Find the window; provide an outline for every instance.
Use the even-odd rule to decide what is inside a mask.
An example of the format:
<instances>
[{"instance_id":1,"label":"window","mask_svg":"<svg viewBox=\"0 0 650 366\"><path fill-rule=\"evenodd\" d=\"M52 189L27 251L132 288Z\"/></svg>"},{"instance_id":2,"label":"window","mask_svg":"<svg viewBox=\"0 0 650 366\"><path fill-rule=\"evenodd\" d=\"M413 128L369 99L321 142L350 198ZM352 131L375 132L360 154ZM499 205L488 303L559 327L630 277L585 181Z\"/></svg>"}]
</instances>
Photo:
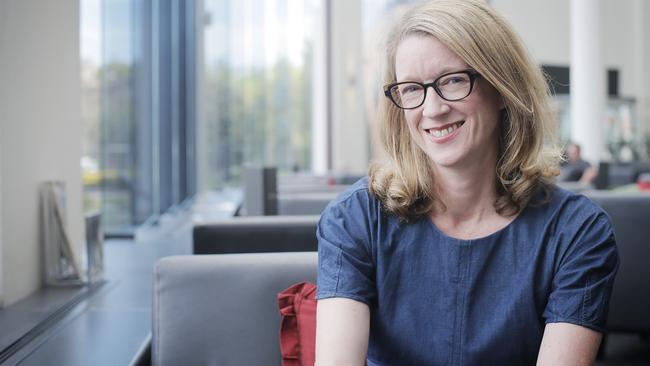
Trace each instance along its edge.
<instances>
[{"instance_id":1,"label":"window","mask_svg":"<svg viewBox=\"0 0 650 366\"><path fill-rule=\"evenodd\" d=\"M315 38L320 31L317 27L322 5L320 0L205 0L203 52L203 91L202 102L204 125L203 145L204 162L202 174L205 187L216 188L238 184L244 166L248 164L277 166L280 171L311 171L312 90L316 87L312 80Z\"/></svg>"},{"instance_id":2,"label":"window","mask_svg":"<svg viewBox=\"0 0 650 366\"><path fill-rule=\"evenodd\" d=\"M324 2L320 0L208 0L201 1L144 0L81 0L81 24L83 77L84 153L83 161L86 210L102 210L105 230L110 234L130 234L134 228L195 194L197 173L202 179L201 189L216 189L239 184L242 168L248 164L277 166L280 172L312 171L312 139L315 90L327 88L314 82L315 46L322 52Z\"/></svg>"},{"instance_id":3,"label":"window","mask_svg":"<svg viewBox=\"0 0 650 366\"><path fill-rule=\"evenodd\" d=\"M195 192L194 150L195 92L195 14L194 1L114 0L97 1L81 0L82 107L84 131L84 153L82 161L84 176L86 211L101 210L104 228L108 235L132 235L134 227L162 213L170 207L181 202Z\"/></svg>"}]
</instances>

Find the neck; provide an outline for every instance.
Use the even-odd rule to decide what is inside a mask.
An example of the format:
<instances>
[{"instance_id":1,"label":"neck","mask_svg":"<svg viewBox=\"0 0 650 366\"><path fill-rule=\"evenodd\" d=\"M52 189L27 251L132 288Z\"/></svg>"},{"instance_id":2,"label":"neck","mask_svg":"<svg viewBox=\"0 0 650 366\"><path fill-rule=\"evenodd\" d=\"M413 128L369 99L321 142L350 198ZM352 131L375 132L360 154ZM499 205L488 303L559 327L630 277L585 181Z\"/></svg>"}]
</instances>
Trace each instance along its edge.
<instances>
[{"instance_id":1,"label":"neck","mask_svg":"<svg viewBox=\"0 0 650 366\"><path fill-rule=\"evenodd\" d=\"M443 214L453 222L480 222L484 217L495 214L494 203L497 197L495 172L496 162L496 153L492 156L487 156L483 159L475 161L470 166L459 168L452 168L436 167L436 180L439 197L446 208Z\"/></svg>"}]
</instances>

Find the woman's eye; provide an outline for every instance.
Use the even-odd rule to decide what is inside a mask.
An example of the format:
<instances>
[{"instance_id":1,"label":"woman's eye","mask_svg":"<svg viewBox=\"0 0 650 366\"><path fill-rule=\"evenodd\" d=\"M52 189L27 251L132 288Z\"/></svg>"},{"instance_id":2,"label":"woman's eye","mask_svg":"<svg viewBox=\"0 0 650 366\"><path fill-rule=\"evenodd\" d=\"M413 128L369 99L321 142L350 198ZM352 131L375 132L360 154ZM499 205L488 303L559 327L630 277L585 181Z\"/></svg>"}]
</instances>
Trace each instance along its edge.
<instances>
[{"instance_id":1,"label":"woman's eye","mask_svg":"<svg viewBox=\"0 0 650 366\"><path fill-rule=\"evenodd\" d=\"M418 85L407 85L402 88L401 94L406 94L419 91L422 88Z\"/></svg>"},{"instance_id":2,"label":"woman's eye","mask_svg":"<svg viewBox=\"0 0 650 366\"><path fill-rule=\"evenodd\" d=\"M468 82L468 81L466 77L458 76L451 76L453 77L446 78L442 80L441 81L440 85L453 85L460 84Z\"/></svg>"}]
</instances>

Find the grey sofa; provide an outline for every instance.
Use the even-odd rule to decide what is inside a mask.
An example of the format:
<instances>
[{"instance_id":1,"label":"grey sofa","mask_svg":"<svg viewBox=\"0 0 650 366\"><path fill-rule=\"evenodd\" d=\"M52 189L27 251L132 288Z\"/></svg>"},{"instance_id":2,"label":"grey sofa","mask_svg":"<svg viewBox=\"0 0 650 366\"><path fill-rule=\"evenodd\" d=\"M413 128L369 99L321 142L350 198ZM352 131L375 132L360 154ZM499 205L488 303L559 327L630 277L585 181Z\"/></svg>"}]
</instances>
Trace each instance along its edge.
<instances>
[{"instance_id":1,"label":"grey sofa","mask_svg":"<svg viewBox=\"0 0 650 366\"><path fill-rule=\"evenodd\" d=\"M291 285L303 281L316 282L317 256L316 252L295 253L231 254L216 255L167 257L159 261L155 269L152 335L152 365L221 365L225 366L268 365L281 365L279 340L280 318L277 303L277 294Z\"/></svg>"},{"instance_id":2,"label":"grey sofa","mask_svg":"<svg viewBox=\"0 0 650 366\"><path fill-rule=\"evenodd\" d=\"M152 359L155 365L280 365L278 340L279 322L276 294L292 284L303 281L315 281L317 260L315 252L297 253L236 254L172 257L162 259L156 267L153 316ZM616 234L621 264L611 301L608 330L619 331L650 334L650 277L649 273L650 253L650 194L625 194L602 191L590 191L585 194L606 210L612 219ZM255 245L240 244L238 250L246 252L256 249ZM273 242L268 235L262 240L268 248ZM293 245L302 245L294 238Z\"/></svg>"},{"instance_id":3,"label":"grey sofa","mask_svg":"<svg viewBox=\"0 0 650 366\"><path fill-rule=\"evenodd\" d=\"M609 215L613 223L621 265L619 269L611 299L608 326L608 330L650 334L650 193L625 193L606 191L589 191L584 194L601 206Z\"/></svg>"},{"instance_id":4,"label":"grey sofa","mask_svg":"<svg viewBox=\"0 0 650 366\"><path fill-rule=\"evenodd\" d=\"M650 161L636 161L627 163L620 162L616 163L606 162L599 162L598 174L593 183L597 189L606 189L628 184L636 183L640 174L650 172Z\"/></svg>"},{"instance_id":5,"label":"grey sofa","mask_svg":"<svg viewBox=\"0 0 650 366\"><path fill-rule=\"evenodd\" d=\"M341 192L305 192L301 193L294 192L290 193L278 193L278 215L319 215L329 203L335 199Z\"/></svg>"},{"instance_id":6,"label":"grey sofa","mask_svg":"<svg viewBox=\"0 0 650 366\"><path fill-rule=\"evenodd\" d=\"M316 227L319 219L319 215L297 215L295 216L242 216L216 221L196 223L193 229L193 254L255 253L268 252L317 251Z\"/></svg>"}]
</instances>

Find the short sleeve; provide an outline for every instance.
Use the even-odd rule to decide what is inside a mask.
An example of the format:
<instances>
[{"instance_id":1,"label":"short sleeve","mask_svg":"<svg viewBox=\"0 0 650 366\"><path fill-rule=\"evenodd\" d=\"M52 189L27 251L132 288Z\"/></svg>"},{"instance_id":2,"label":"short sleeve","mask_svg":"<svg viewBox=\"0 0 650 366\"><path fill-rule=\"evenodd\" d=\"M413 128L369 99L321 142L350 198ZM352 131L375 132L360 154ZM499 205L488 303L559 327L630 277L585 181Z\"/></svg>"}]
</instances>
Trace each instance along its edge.
<instances>
[{"instance_id":1,"label":"short sleeve","mask_svg":"<svg viewBox=\"0 0 650 366\"><path fill-rule=\"evenodd\" d=\"M368 190L360 190L334 202L326 208L322 214L317 228L318 254L317 300L335 297L343 297L363 302L372 307L376 300L375 267L372 257L371 240L372 234L371 203L368 198Z\"/></svg>"},{"instance_id":2,"label":"short sleeve","mask_svg":"<svg viewBox=\"0 0 650 366\"><path fill-rule=\"evenodd\" d=\"M566 322L586 327L604 333L607 318L607 314L614 281L619 265L619 261L613 229L610 219L604 212L600 211L586 216L578 214L566 222L562 223L562 238L569 243L559 259L559 268L555 274L553 280L551 293L543 314L546 323Z\"/></svg>"}]
</instances>

